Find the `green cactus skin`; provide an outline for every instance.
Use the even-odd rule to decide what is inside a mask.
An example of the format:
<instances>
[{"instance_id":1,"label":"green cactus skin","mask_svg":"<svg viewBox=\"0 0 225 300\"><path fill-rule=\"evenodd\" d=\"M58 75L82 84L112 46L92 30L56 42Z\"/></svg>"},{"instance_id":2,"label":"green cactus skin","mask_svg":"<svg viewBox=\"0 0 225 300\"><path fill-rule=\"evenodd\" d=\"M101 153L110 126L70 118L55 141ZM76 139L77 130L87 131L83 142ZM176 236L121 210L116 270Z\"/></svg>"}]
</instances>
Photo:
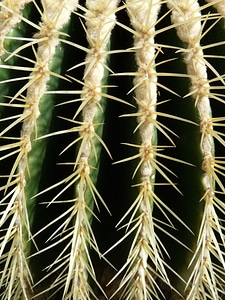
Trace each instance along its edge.
<instances>
[{"instance_id":1,"label":"green cactus skin","mask_svg":"<svg viewBox=\"0 0 225 300\"><path fill-rule=\"evenodd\" d=\"M224 166L225 128L224 106L225 0L125 0L82 0L2 0L0 4L0 194L0 289L1 299L71 299L75 300L104 299L148 300L159 299L216 300L225 299L225 252L224 213L225 207Z\"/></svg>"}]
</instances>

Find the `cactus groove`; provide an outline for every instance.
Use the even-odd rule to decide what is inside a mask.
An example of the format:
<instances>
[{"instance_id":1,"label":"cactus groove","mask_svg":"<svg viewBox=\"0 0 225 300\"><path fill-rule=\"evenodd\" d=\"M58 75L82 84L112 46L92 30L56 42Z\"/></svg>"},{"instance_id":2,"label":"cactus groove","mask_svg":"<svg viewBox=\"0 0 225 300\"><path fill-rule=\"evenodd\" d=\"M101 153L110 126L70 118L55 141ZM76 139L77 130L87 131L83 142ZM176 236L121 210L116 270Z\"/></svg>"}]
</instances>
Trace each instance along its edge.
<instances>
[{"instance_id":1,"label":"cactus groove","mask_svg":"<svg viewBox=\"0 0 225 300\"><path fill-rule=\"evenodd\" d=\"M1 0L0 5L0 254L0 297L4 300L56 299L73 300L103 299L148 300L159 299L216 300L225 299L225 231L224 226L225 196L225 161L224 157L225 137L224 93L225 87L224 62L225 44L225 0L219 0L35 0Z\"/></svg>"}]
</instances>

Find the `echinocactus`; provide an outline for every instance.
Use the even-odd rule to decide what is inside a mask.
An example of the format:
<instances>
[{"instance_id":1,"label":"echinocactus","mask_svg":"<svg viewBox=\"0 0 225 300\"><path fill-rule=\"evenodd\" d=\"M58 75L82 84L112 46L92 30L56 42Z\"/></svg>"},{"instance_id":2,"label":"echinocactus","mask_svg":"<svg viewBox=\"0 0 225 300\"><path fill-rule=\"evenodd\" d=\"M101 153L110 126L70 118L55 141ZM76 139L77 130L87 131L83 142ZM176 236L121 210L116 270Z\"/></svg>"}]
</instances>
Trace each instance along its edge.
<instances>
[{"instance_id":1,"label":"echinocactus","mask_svg":"<svg viewBox=\"0 0 225 300\"><path fill-rule=\"evenodd\" d=\"M128 0L124 1L110 0L1 0L0 5L0 172L0 289L1 299L72 299L76 300L103 299L147 300L158 299L218 300L225 299L225 234L224 230L225 192L224 178L225 170L224 148L225 124L224 106L225 0Z\"/></svg>"}]
</instances>

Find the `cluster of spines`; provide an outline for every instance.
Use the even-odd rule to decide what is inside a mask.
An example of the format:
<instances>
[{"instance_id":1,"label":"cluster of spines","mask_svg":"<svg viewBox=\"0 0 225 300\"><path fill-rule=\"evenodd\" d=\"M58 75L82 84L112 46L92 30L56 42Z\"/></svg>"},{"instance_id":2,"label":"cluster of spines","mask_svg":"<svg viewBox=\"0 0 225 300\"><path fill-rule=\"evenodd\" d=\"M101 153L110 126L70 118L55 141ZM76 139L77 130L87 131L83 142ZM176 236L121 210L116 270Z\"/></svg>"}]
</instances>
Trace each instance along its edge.
<instances>
[{"instance_id":1,"label":"cluster of spines","mask_svg":"<svg viewBox=\"0 0 225 300\"><path fill-rule=\"evenodd\" d=\"M23 0L19 1L2 1L1 6L0 28L1 32L0 47L0 55L2 56L5 52L4 43L6 35L7 36L11 29L13 29L21 20L22 16L22 12L24 8L24 6L30 2L32 1L30 0Z\"/></svg>"}]
</instances>

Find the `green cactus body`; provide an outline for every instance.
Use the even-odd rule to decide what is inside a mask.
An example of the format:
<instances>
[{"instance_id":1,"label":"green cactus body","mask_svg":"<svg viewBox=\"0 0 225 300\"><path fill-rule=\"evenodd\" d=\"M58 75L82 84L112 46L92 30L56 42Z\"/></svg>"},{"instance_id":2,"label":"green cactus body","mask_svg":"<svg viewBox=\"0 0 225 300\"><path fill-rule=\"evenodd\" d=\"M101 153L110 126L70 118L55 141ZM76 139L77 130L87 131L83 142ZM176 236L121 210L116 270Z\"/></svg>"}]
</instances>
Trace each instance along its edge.
<instances>
[{"instance_id":1,"label":"green cactus body","mask_svg":"<svg viewBox=\"0 0 225 300\"><path fill-rule=\"evenodd\" d=\"M0 189L1 193L0 238L0 287L1 299L109 299L144 300L161 299L216 300L225 298L224 219L224 115L224 70L225 32L224 28L225 0L204 1L190 0L129 0L122 2L115 0L88 0L80 2L76 0L8 1L0 1L0 57Z\"/></svg>"}]
</instances>

